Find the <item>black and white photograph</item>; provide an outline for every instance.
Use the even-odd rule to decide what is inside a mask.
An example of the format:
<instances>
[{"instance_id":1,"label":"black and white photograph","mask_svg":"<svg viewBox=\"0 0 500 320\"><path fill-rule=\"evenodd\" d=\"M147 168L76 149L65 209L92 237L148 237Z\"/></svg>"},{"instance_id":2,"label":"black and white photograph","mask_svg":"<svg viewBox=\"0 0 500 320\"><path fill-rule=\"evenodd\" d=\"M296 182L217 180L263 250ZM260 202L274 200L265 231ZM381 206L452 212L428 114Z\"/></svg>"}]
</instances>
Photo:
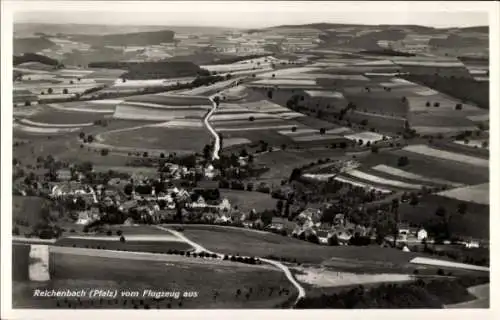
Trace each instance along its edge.
<instances>
[{"instance_id":1,"label":"black and white photograph","mask_svg":"<svg viewBox=\"0 0 500 320\"><path fill-rule=\"evenodd\" d=\"M490 166L490 150L498 141L498 64L498 20L498 2L424 3L388 2L162 1L2 1L2 319L32 319L37 312L142 310L140 318L147 318L153 309L167 312L195 309L361 309L493 309L490 293L491 238L495 229L489 201L496 167Z\"/></svg>"}]
</instances>

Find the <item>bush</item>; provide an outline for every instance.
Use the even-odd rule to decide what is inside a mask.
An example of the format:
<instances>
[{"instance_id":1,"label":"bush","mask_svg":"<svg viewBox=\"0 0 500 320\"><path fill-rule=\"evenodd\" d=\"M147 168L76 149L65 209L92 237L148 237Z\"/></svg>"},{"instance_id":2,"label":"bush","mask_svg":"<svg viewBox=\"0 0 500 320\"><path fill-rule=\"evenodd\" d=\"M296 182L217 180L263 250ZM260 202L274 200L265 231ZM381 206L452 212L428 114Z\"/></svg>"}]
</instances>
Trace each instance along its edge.
<instances>
[{"instance_id":1,"label":"bush","mask_svg":"<svg viewBox=\"0 0 500 320\"><path fill-rule=\"evenodd\" d=\"M439 268L437 271L437 275L442 276L446 275L445 274L443 269Z\"/></svg>"},{"instance_id":2,"label":"bush","mask_svg":"<svg viewBox=\"0 0 500 320\"><path fill-rule=\"evenodd\" d=\"M107 156L109 153L109 149L105 148L106 149L101 149L100 153L102 157L103 156Z\"/></svg>"},{"instance_id":3,"label":"bush","mask_svg":"<svg viewBox=\"0 0 500 320\"><path fill-rule=\"evenodd\" d=\"M117 230L116 233L118 236L122 236L123 233L122 230Z\"/></svg>"},{"instance_id":4,"label":"bush","mask_svg":"<svg viewBox=\"0 0 500 320\"><path fill-rule=\"evenodd\" d=\"M122 236L120 236L120 241L121 243L125 243L125 238L122 234Z\"/></svg>"},{"instance_id":5,"label":"bush","mask_svg":"<svg viewBox=\"0 0 500 320\"><path fill-rule=\"evenodd\" d=\"M112 231L110 230L109 229L106 233L107 236L111 236L112 235Z\"/></svg>"}]
</instances>

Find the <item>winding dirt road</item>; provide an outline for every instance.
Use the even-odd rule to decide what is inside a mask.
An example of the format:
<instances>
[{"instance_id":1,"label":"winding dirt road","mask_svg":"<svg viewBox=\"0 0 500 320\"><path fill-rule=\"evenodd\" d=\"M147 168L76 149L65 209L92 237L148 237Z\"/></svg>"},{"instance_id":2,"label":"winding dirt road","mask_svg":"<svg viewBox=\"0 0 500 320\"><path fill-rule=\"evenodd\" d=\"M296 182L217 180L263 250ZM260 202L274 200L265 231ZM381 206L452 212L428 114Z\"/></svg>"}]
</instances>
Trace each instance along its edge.
<instances>
[{"instance_id":1,"label":"winding dirt road","mask_svg":"<svg viewBox=\"0 0 500 320\"><path fill-rule=\"evenodd\" d=\"M260 260L272 265L283 271L283 272L287 278L294 286L298 291L298 295L295 301L294 305L301 299L305 297L305 289L298 283L289 269L289 268L280 262L268 259L263 258L259 258ZM154 226L161 230L169 232L183 240L194 248L195 248L195 252L207 252L213 254L214 253L220 257L224 257L224 254L219 253L208 250L199 244L193 241L186 237L181 233L177 231L167 228L160 226Z\"/></svg>"},{"instance_id":2,"label":"winding dirt road","mask_svg":"<svg viewBox=\"0 0 500 320\"><path fill-rule=\"evenodd\" d=\"M213 97L209 98L213 105L213 107L207 114L204 119L204 123L207 128L214 137L215 139L214 149L213 151L212 160L214 160L219 159L220 143L220 138L214 128L210 125L209 120L210 118L216 110L217 108L217 104L214 100Z\"/></svg>"}]
</instances>

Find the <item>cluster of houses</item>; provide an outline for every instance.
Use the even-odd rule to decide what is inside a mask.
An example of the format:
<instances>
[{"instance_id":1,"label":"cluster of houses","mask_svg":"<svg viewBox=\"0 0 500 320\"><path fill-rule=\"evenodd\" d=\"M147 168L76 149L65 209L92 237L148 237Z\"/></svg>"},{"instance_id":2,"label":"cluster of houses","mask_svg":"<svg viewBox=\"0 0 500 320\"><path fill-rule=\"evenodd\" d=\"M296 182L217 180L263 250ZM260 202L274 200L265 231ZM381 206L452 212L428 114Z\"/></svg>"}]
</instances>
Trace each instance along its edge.
<instances>
[{"instance_id":1,"label":"cluster of houses","mask_svg":"<svg viewBox=\"0 0 500 320\"><path fill-rule=\"evenodd\" d=\"M135 181L130 194L125 194L119 179L112 179L105 185L92 186L75 181L70 181L55 183L51 189L50 196L54 199L71 199L75 202L80 201L84 202L79 214L76 224L87 224L102 217L106 212L103 208L114 207L117 211L126 215L133 211L137 213L145 220L157 222L174 217L177 213L177 206L182 202L182 217L188 219L194 216L199 217L201 212L205 221L222 222L231 222L235 217L235 210L228 199L206 200L198 189L188 190L184 188L173 186L157 192L153 182L160 181L147 179ZM138 192L137 186L143 186L150 185L150 193L146 194Z\"/></svg>"}]
</instances>

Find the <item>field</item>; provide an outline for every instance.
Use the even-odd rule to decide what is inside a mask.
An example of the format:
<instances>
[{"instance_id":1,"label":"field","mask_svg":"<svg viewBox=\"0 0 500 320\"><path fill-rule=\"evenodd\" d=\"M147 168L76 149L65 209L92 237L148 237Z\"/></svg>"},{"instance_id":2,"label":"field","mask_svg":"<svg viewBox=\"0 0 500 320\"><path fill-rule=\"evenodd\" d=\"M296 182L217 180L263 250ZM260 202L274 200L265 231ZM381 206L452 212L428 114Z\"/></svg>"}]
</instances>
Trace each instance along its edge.
<instances>
[{"instance_id":1,"label":"field","mask_svg":"<svg viewBox=\"0 0 500 320\"><path fill-rule=\"evenodd\" d=\"M474 166L483 167L487 168L489 165L489 160L485 159L469 156L457 153L450 152L433 148L423 145L414 145L403 148L403 150L409 152L413 152L419 154L427 155L428 156L450 161L455 161Z\"/></svg>"},{"instance_id":2,"label":"field","mask_svg":"<svg viewBox=\"0 0 500 320\"><path fill-rule=\"evenodd\" d=\"M304 150L294 150L288 149L286 150L279 150L263 154L256 157L255 162L266 166L271 169L260 176L259 176L258 180L267 182L278 185L281 180L289 178L293 169L316 161L321 158L328 158L332 159L344 157L344 155L341 149L326 149Z\"/></svg>"},{"instance_id":3,"label":"field","mask_svg":"<svg viewBox=\"0 0 500 320\"><path fill-rule=\"evenodd\" d=\"M257 192L252 192L236 190L228 190L220 189L221 198L227 198L230 202L233 207L237 206L240 211L245 213L250 212L250 210L254 209L258 212L265 210L272 210L276 208L276 204L277 200L273 198L268 194Z\"/></svg>"},{"instance_id":4,"label":"field","mask_svg":"<svg viewBox=\"0 0 500 320\"><path fill-rule=\"evenodd\" d=\"M391 262L404 264L417 255L413 253L406 253L396 249L384 248L376 247L372 246L368 247L321 246L296 239L269 233L256 232L251 230L227 228L214 226L203 226L185 225L183 233L185 236L210 250L230 254L236 254L265 257L271 255L299 261L297 262L318 264L326 261L333 257L351 260L351 263L363 262L365 260L370 260Z\"/></svg>"},{"instance_id":5,"label":"field","mask_svg":"<svg viewBox=\"0 0 500 320\"><path fill-rule=\"evenodd\" d=\"M472 202L485 205L489 205L489 195L490 187L489 183L485 183L485 184L463 187L445 191L438 194L441 196L455 199L468 202Z\"/></svg>"},{"instance_id":6,"label":"field","mask_svg":"<svg viewBox=\"0 0 500 320\"><path fill-rule=\"evenodd\" d=\"M108 250L133 251L140 252L165 253L169 250L192 250L191 246L176 239L169 239L172 237L165 234L166 235L150 236L148 240L145 235L141 237L132 235L130 240L126 240L126 242L122 243L117 236L84 236L69 236L60 239L54 244L58 246L85 248L95 248L99 247ZM125 235L125 239L127 239L128 235Z\"/></svg>"},{"instance_id":7,"label":"field","mask_svg":"<svg viewBox=\"0 0 500 320\"><path fill-rule=\"evenodd\" d=\"M473 237L479 239L487 239L489 236L489 206L471 202L467 202L467 212L464 216L456 214L459 205L462 201L437 195L429 195L420 199L419 203L414 206L407 203L402 203L399 210L400 216L402 220L413 224L420 225L430 220L435 220L440 218L435 215L436 210L441 206L449 213L454 215L450 223L450 229L453 235L468 237Z\"/></svg>"},{"instance_id":8,"label":"field","mask_svg":"<svg viewBox=\"0 0 500 320\"><path fill-rule=\"evenodd\" d=\"M42 206L48 201L40 197L29 197L19 196L13 195L12 200L13 200L12 207L12 217L15 221L15 219L25 220L32 226L36 225L41 219L41 215L40 217Z\"/></svg>"},{"instance_id":9,"label":"field","mask_svg":"<svg viewBox=\"0 0 500 320\"><path fill-rule=\"evenodd\" d=\"M117 148L123 147L138 150L146 149L163 150L171 152L184 152L189 151L198 152L202 150L205 145L210 143L211 137L208 132L203 128L191 128L187 130L179 128L153 127L142 127L137 129L125 130L110 132L101 134L101 142Z\"/></svg>"},{"instance_id":10,"label":"field","mask_svg":"<svg viewBox=\"0 0 500 320\"><path fill-rule=\"evenodd\" d=\"M97 113L68 111L50 107L46 106L40 108L38 112L26 118L31 121L35 122L58 125L61 124L72 124L70 125L85 123L92 123L96 120L102 119L106 118L104 114Z\"/></svg>"},{"instance_id":11,"label":"field","mask_svg":"<svg viewBox=\"0 0 500 320\"><path fill-rule=\"evenodd\" d=\"M418 181L434 183L438 184L455 186L456 187L461 186L461 184L446 180L442 179L428 177L421 175L412 173L395 167L392 167L382 164L374 167L371 169L401 178L414 180Z\"/></svg>"},{"instance_id":12,"label":"field","mask_svg":"<svg viewBox=\"0 0 500 320\"><path fill-rule=\"evenodd\" d=\"M372 166L384 164L397 167L408 172L428 177L442 179L456 183L467 184L477 184L489 181L489 170L486 168L473 166L457 161L452 161L444 159L431 157L430 155L411 152L400 150L384 152L377 154L372 154L362 160L363 164ZM405 156L410 160L407 166L398 167L398 159Z\"/></svg>"},{"instance_id":13,"label":"field","mask_svg":"<svg viewBox=\"0 0 500 320\"><path fill-rule=\"evenodd\" d=\"M137 297L119 297L115 299L89 299L83 298L79 300L69 298L69 303L78 308L135 308L168 308L176 309L194 308L270 308L286 301L295 294L294 290L281 272L268 270L256 267L242 265L238 267L207 262L207 264L191 263L186 259L181 263L168 263L152 260L148 261L53 252L51 258L51 280L43 285L47 288L56 288L87 289L93 287L122 291L130 290L139 292ZM41 299L33 298L32 289L40 287L38 283L14 282L13 299L14 307L37 308L72 308L60 300L43 298ZM181 297L162 298L158 299L143 293L147 289L164 292L169 291L180 292ZM185 292L194 292L196 297L182 297ZM288 294L277 293L281 289L288 289ZM235 294L237 289L244 291L241 296ZM252 293L245 297L246 292L252 287ZM270 287L278 288L270 294ZM217 297L213 298L216 291Z\"/></svg>"}]
</instances>

